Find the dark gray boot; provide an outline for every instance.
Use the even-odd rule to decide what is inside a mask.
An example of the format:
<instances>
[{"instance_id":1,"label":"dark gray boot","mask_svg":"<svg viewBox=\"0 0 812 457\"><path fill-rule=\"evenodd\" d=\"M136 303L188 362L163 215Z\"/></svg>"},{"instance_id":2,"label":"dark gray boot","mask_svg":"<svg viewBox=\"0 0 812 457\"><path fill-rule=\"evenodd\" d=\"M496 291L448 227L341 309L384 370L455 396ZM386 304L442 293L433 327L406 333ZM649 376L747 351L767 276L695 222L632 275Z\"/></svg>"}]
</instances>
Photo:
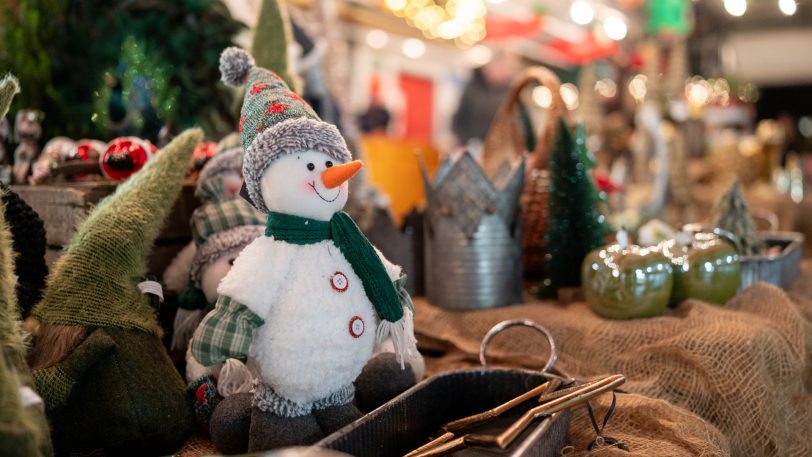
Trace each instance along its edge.
<instances>
[{"instance_id":1,"label":"dark gray boot","mask_svg":"<svg viewBox=\"0 0 812 457\"><path fill-rule=\"evenodd\" d=\"M355 406L352 402L345 405L333 406L319 410L314 409L313 414L325 435L329 435L350 423L361 417L362 413Z\"/></svg>"},{"instance_id":2,"label":"dark gray boot","mask_svg":"<svg viewBox=\"0 0 812 457\"><path fill-rule=\"evenodd\" d=\"M368 362L354 383L356 390L356 401L361 410L368 412L385 403L406 390L416 384L416 377L410 365L406 363L403 370L394 353L385 352L377 355Z\"/></svg>"},{"instance_id":3,"label":"dark gray boot","mask_svg":"<svg viewBox=\"0 0 812 457\"><path fill-rule=\"evenodd\" d=\"M322 431L315 417L311 414L295 417L283 417L270 412L265 412L253 406L251 413L251 420L248 447L249 452L263 451L292 446L304 446L313 444L325 436Z\"/></svg>"},{"instance_id":4,"label":"dark gray boot","mask_svg":"<svg viewBox=\"0 0 812 457\"><path fill-rule=\"evenodd\" d=\"M215 409L212 415L209 428L212 441L220 452L224 454L239 454L247 452L252 406L252 393L236 393L222 400Z\"/></svg>"}]
</instances>

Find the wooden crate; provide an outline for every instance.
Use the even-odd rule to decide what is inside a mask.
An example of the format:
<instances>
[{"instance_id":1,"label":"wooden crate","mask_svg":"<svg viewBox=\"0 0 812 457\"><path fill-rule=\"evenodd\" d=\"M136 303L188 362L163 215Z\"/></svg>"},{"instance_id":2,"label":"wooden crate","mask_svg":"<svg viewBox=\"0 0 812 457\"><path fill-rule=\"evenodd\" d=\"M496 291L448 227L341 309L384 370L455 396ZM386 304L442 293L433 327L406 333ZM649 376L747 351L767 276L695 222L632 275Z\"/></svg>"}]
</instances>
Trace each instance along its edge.
<instances>
[{"instance_id":1,"label":"wooden crate","mask_svg":"<svg viewBox=\"0 0 812 457\"><path fill-rule=\"evenodd\" d=\"M58 258L64 246L68 244L76 229L97 203L115 191L117 185L106 180L97 182L82 182L58 185L12 186L13 190L39 214L45 225L48 248L46 259L49 266ZM194 196L195 185L191 179L184 184L180 197L176 202L159 236L148 262L149 272L160 277L166 267L178 251L192 239L188 221L199 202Z\"/></svg>"}]
</instances>

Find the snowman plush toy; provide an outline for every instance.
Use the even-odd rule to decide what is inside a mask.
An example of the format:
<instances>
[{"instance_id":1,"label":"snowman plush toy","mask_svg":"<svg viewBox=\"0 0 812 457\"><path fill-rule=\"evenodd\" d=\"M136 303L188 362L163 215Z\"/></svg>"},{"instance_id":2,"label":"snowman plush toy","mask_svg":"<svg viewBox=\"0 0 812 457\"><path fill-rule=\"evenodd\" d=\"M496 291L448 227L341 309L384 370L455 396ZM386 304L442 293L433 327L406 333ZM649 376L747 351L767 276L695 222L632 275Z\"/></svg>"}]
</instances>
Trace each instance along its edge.
<instances>
[{"instance_id":1,"label":"snowman plush toy","mask_svg":"<svg viewBox=\"0 0 812 457\"><path fill-rule=\"evenodd\" d=\"M390 263L372 246L348 215L341 211L348 199L348 181L363 165L353 160L337 127L321 121L312 109L273 72L254 66L253 58L240 48L227 48L221 56L220 65L223 81L234 86L247 85L240 121L241 141L245 152L243 170L246 190L253 205L268 216L265 232L242 251L219 286L216 308L203 319L191 341L192 355L205 366L233 358L255 360L260 375L253 392L248 443L249 452L312 443L361 416L353 401L356 392L353 383L375 353L387 345L399 370L406 370L418 356L413 330L413 312L399 267Z\"/></svg>"}]
</instances>

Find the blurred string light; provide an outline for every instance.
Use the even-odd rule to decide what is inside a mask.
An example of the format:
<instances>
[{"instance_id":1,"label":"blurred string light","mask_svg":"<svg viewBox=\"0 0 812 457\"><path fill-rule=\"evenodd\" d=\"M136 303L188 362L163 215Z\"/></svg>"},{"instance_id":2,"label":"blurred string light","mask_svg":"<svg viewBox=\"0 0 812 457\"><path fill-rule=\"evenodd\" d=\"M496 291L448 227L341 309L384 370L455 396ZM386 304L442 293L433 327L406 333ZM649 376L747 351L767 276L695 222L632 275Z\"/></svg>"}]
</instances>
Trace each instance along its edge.
<instances>
[{"instance_id":1,"label":"blurred string light","mask_svg":"<svg viewBox=\"0 0 812 457\"><path fill-rule=\"evenodd\" d=\"M638 74L629 81L628 88L629 92L636 101L641 102L644 100L647 92L647 77L642 74Z\"/></svg>"},{"instance_id":2,"label":"blurred string light","mask_svg":"<svg viewBox=\"0 0 812 457\"><path fill-rule=\"evenodd\" d=\"M535 103L542 108L547 109L551 107L552 101L552 92L548 87L544 86L538 86L532 90L532 98Z\"/></svg>"},{"instance_id":3,"label":"blurred string light","mask_svg":"<svg viewBox=\"0 0 812 457\"><path fill-rule=\"evenodd\" d=\"M606 78L600 80L596 82L595 87L595 91L601 96L608 99L611 99L615 97L617 93L617 86L615 82L611 79Z\"/></svg>"},{"instance_id":4,"label":"blurred string light","mask_svg":"<svg viewBox=\"0 0 812 457\"><path fill-rule=\"evenodd\" d=\"M739 99L743 102L748 103L754 103L758 101L759 97L759 93L757 87L752 83L745 83L738 86L737 91L737 95Z\"/></svg>"},{"instance_id":5,"label":"blurred string light","mask_svg":"<svg viewBox=\"0 0 812 457\"><path fill-rule=\"evenodd\" d=\"M799 119L798 124L798 130L800 134L806 138L812 137L812 117L804 116Z\"/></svg>"},{"instance_id":6,"label":"blurred string light","mask_svg":"<svg viewBox=\"0 0 812 457\"><path fill-rule=\"evenodd\" d=\"M603 24L603 28L606 35L609 38L616 41L622 40L627 35L627 26L625 22L620 16L613 15L606 18Z\"/></svg>"},{"instance_id":7,"label":"blurred string light","mask_svg":"<svg viewBox=\"0 0 812 457\"><path fill-rule=\"evenodd\" d=\"M747 4L746 0L724 0L724 6L726 11L731 15L737 17L743 16L747 9Z\"/></svg>"},{"instance_id":8,"label":"blurred string light","mask_svg":"<svg viewBox=\"0 0 812 457\"><path fill-rule=\"evenodd\" d=\"M568 110L574 110L578 108L579 102L579 95L577 87L571 83L565 83L560 86L560 94Z\"/></svg>"},{"instance_id":9,"label":"blurred string light","mask_svg":"<svg viewBox=\"0 0 812 457\"><path fill-rule=\"evenodd\" d=\"M565 83L560 86L559 93L567 108L567 109L572 110L577 109L579 105L579 93L577 87L571 83ZM533 89L531 96L532 100L540 107L544 109L548 109L552 106L553 98L552 92L547 86L538 86Z\"/></svg>"},{"instance_id":10,"label":"blurred string light","mask_svg":"<svg viewBox=\"0 0 812 457\"><path fill-rule=\"evenodd\" d=\"M442 2L442 6L434 0L385 0L386 7L395 15L404 18L409 25L420 30L426 38L437 39L454 40L457 45L467 47L473 45L486 37L485 20L488 11L484 0L449 0Z\"/></svg>"},{"instance_id":11,"label":"blurred string light","mask_svg":"<svg viewBox=\"0 0 812 457\"><path fill-rule=\"evenodd\" d=\"M369 47L376 49L381 49L385 47L388 43L389 39L389 35L385 31L377 29L373 29L368 32L366 36L366 42Z\"/></svg>"},{"instance_id":12,"label":"blurred string light","mask_svg":"<svg viewBox=\"0 0 812 457\"><path fill-rule=\"evenodd\" d=\"M421 57L425 54L426 50L425 44L422 40L415 38L409 38L403 42L402 47L402 52L408 57L413 59L417 59Z\"/></svg>"},{"instance_id":13,"label":"blurred string light","mask_svg":"<svg viewBox=\"0 0 812 457\"><path fill-rule=\"evenodd\" d=\"M474 45L469 49L468 54L468 58L475 64L480 66L488 63L492 60L493 54L490 48L486 46L482 45Z\"/></svg>"},{"instance_id":14,"label":"blurred string light","mask_svg":"<svg viewBox=\"0 0 812 457\"><path fill-rule=\"evenodd\" d=\"M692 77L685 86L685 95L687 99L692 105L701 106L705 105L710 101L712 88L709 82L699 77Z\"/></svg>"},{"instance_id":15,"label":"blurred string light","mask_svg":"<svg viewBox=\"0 0 812 457\"><path fill-rule=\"evenodd\" d=\"M571 4L569 12L572 19L576 24L582 25L586 25L592 22L595 13L591 4L584 0L576 0Z\"/></svg>"},{"instance_id":16,"label":"blurred string light","mask_svg":"<svg viewBox=\"0 0 812 457\"><path fill-rule=\"evenodd\" d=\"M778 5L781 12L786 16L790 16L794 15L797 10L797 4L795 0L778 0Z\"/></svg>"}]
</instances>

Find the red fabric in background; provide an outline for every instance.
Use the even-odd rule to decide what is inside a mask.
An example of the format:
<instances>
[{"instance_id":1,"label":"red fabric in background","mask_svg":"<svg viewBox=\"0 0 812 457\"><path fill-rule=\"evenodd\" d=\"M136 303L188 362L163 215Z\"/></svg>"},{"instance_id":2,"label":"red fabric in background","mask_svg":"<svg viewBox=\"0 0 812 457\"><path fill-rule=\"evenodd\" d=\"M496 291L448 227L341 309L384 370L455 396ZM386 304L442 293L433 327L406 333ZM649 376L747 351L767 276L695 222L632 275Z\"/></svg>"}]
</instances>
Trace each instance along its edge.
<instances>
[{"instance_id":1,"label":"red fabric in background","mask_svg":"<svg viewBox=\"0 0 812 457\"><path fill-rule=\"evenodd\" d=\"M404 138L414 140L419 140L430 143L432 138L433 122L432 114L433 112L433 82L429 79L404 73L399 76L401 89L404 95L405 101L405 123Z\"/></svg>"}]
</instances>

